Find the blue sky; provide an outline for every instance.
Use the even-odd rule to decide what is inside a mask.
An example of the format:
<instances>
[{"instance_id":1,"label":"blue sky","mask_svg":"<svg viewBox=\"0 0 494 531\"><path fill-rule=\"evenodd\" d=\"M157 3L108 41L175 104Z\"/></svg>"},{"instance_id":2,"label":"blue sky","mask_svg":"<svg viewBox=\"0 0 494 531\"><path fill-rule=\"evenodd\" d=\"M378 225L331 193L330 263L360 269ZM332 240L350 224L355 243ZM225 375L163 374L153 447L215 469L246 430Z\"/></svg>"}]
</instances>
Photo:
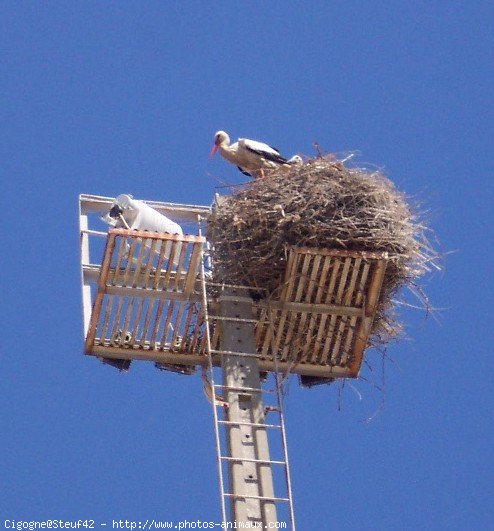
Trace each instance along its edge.
<instances>
[{"instance_id":1,"label":"blue sky","mask_svg":"<svg viewBox=\"0 0 494 531\"><path fill-rule=\"evenodd\" d=\"M2 319L0 406L1 519L93 518L97 524L115 519L220 520L210 406L202 395L200 379L160 373L151 364L137 363L124 375L82 354L77 217L78 193L112 196L129 192L139 198L208 205L221 183L242 183L243 176L219 158L207 159L215 130L269 142L287 154L312 154L314 140L329 152L359 151L359 161L380 166L401 190L420 201L445 253L444 272L421 282L437 311L437 321L416 311L403 312L407 337L389 347L385 376L385 405L371 423L360 422L378 410L382 395L364 382L353 382L362 399L347 385L338 411L338 386L306 390L291 381L286 405L288 436L298 529L486 529L492 526L492 306L492 241L493 9L489 2L315 2L2 2L0 9L0 114L3 232ZM378 355L369 351L369 357L379 367Z\"/></svg>"}]
</instances>

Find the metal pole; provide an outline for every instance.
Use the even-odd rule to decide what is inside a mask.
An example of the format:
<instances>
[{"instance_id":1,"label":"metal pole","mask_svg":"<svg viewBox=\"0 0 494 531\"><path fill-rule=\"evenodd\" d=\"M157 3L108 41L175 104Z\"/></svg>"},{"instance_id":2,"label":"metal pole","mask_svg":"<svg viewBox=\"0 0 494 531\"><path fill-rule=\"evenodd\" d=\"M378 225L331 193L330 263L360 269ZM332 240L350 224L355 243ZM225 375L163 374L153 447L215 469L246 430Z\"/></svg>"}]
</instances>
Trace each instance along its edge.
<instances>
[{"instance_id":1,"label":"metal pole","mask_svg":"<svg viewBox=\"0 0 494 531\"><path fill-rule=\"evenodd\" d=\"M236 354L223 354L222 360L224 396L228 404L225 417L228 422L227 437L231 508L232 517L236 523L261 522L266 527L271 523L277 523L276 506L274 500L274 491L270 460L267 430L261 426L265 421L258 362L252 354L256 352L254 340L254 325L252 309L252 299L245 296L245 290L230 288L219 297L221 334L220 335L220 350ZM252 355L243 357L242 353Z\"/></svg>"}]
</instances>

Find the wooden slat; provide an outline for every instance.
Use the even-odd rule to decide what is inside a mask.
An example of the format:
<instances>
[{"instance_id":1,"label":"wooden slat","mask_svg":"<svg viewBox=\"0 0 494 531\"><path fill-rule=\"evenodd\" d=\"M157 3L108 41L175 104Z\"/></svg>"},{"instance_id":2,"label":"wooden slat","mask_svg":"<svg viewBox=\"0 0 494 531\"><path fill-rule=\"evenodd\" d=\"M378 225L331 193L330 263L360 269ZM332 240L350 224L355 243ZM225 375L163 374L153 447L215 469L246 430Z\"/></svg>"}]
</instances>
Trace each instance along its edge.
<instances>
[{"instance_id":1,"label":"wooden slat","mask_svg":"<svg viewBox=\"0 0 494 531\"><path fill-rule=\"evenodd\" d=\"M155 300L154 298L152 299L148 299L148 303L143 324L142 332L141 337L140 346L144 346L144 344L147 339L147 335L149 330L149 326L151 318L152 313L155 305Z\"/></svg>"},{"instance_id":2,"label":"wooden slat","mask_svg":"<svg viewBox=\"0 0 494 531\"><path fill-rule=\"evenodd\" d=\"M146 255L146 249L145 240L138 242L139 247L136 260L135 267L132 278L132 287L136 287L138 282L139 277L141 272L142 265ZM131 263L135 258L131 255L130 259Z\"/></svg>"},{"instance_id":3,"label":"wooden slat","mask_svg":"<svg viewBox=\"0 0 494 531\"><path fill-rule=\"evenodd\" d=\"M149 259L146 265L144 272L143 279L139 279L139 285L147 285L149 281L154 254L158 240L152 240L149 250ZM139 301L137 309L133 328L132 329L132 344L135 344L136 338L137 340L138 329L141 318L142 311L144 303L145 298L139 298ZM145 337L147 329L143 328L142 337Z\"/></svg>"},{"instance_id":4,"label":"wooden slat","mask_svg":"<svg viewBox=\"0 0 494 531\"><path fill-rule=\"evenodd\" d=\"M330 356L331 362L335 364L340 364L341 356L341 352L340 350L343 339L346 334L353 335L353 332L347 328L347 316L338 316L338 323L335 327L333 332L334 336L334 340L333 345Z\"/></svg>"},{"instance_id":5,"label":"wooden slat","mask_svg":"<svg viewBox=\"0 0 494 531\"><path fill-rule=\"evenodd\" d=\"M134 272L133 272L131 284L133 289L136 289L137 284L143 261L146 255L146 251L145 240L143 240L136 242L137 250L137 257ZM133 327L130 321L135 306L138 301L135 296L130 296L128 299L128 303L122 327L122 333L124 334L130 331ZM132 263L134 259L133 255L129 254L128 263ZM134 336L132 333L132 342L134 342Z\"/></svg>"},{"instance_id":6,"label":"wooden slat","mask_svg":"<svg viewBox=\"0 0 494 531\"><path fill-rule=\"evenodd\" d=\"M306 349L306 345L309 343L311 338L304 329L308 317L313 315L313 309L309 311L301 311L300 320L298 326L298 336L304 339L301 345L299 340L296 348L301 350L297 357L298 361L302 359ZM309 303L312 299L312 294L317 283L321 259L321 255L315 255L312 261L312 266L307 289L303 298Z\"/></svg>"},{"instance_id":7,"label":"wooden slat","mask_svg":"<svg viewBox=\"0 0 494 531\"><path fill-rule=\"evenodd\" d=\"M127 242L125 238L122 238L120 248L123 254L119 254L120 263L116 265L121 272L123 270L120 282L122 286L126 286L131 269L131 258L133 254L136 242L133 238L127 249ZM123 307L124 301L124 297L120 296L117 299L117 304L109 336L110 341L118 333L120 317Z\"/></svg>"},{"instance_id":8,"label":"wooden slat","mask_svg":"<svg viewBox=\"0 0 494 531\"><path fill-rule=\"evenodd\" d=\"M304 297L305 302L311 303L312 299L312 294L318 284L318 281L320 277L319 272L320 265L322 256L316 255L312 261L312 266L307 290Z\"/></svg>"},{"instance_id":9,"label":"wooden slat","mask_svg":"<svg viewBox=\"0 0 494 531\"><path fill-rule=\"evenodd\" d=\"M183 312L185 308L185 304L183 303L179 303L176 311L176 315L172 327L172 336L170 340L170 345L174 345L177 339L179 330L181 330L181 323ZM185 334L185 329L184 332Z\"/></svg>"},{"instance_id":10,"label":"wooden slat","mask_svg":"<svg viewBox=\"0 0 494 531\"><path fill-rule=\"evenodd\" d=\"M330 352L330 347L333 342L337 340L337 336L335 334L337 316L331 314L329 325L326 332L326 339L323 347L321 351L320 360L324 363L328 363L333 361ZM343 304L343 296L346 285L348 275L352 262L352 258L347 256L344 260L341 275L339 279L335 300L335 303L339 304Z\"/></svg>"},{"instance_id":11,"label":"wooden slat","mask_svg":"<svg viewBox=\"0 0 494 531\"><path fill-rule=\"evenodd\" d=\"M320 314L323 313L323 309L327 309L327 305L321 304L327 277L330 267L332 257L328 256L324 256L320 276L318 280L318 288L316 292L315 300L312 306L313 308L309 322L306 336L307 340L303 350L301 359L306 362L310 351L315 349L313 338L313 333Z\"/></svg>"},{"instance_id":12,"label":"wooden slat","mask_svg":"<svg viewBox=\"0 0 494 531\"><path fill-rule=\"evenodd\" d=\"M170 276L172 272L172 265L174 261L177 250L177 242L172 240L172 245L168 259L165 274L162 280L161 287L161 291L167 291L168 289ZM158 332L161 319L166 299L168 299L168 297L161 299L160 300L157 307L154 322L152 327L151 338L151 348L156 348L156 339Z\"/></svg>"},{"instance_id":13,"label":"wooden slat","mask_svg":"<svg viewBox=\"0 0 494 531\"><path fill-rule=\"evenodd\" d=\"M289 300L290 298L289 292L293 286L292 287L291 280L294 272L297 268L299 258L298 254L294 252L290 252L288 256L286 269L285 270L285 274L284 281L280 295L280 300Z\"/></svg>"},{"instance_id":14,"label":"wooden slat","mask_svg":"<svg viewBox=\"0 0 494 531\"><path fill-rule=\"evenodd\" d=\"M309 255L299 255L303 257L301 272L295 277L291 279L296 287L294 299L294 302L299 302L304 294L304 289L308 279L308 271L313 258ZM300 316L294 312L290 312L288 315L288 321L286 327L286 334L283 340L283 347L281 350L281 354L280 359L283 360L287 359L291 347L290 343L293 335L296 329L296 324Z\"/></svg>"},{"instance_id":15,"label":"wooden slat","mask_svg":"<svg viewBox=\"0 0 494 531\"><path fill-rule=\"evenodd\" d=\"M180 243L176 242L175 245L180 247L179 257L177 262L176 267L177 274L174 280L172 290L178 291L179 287L179 280L181 276L184 269L184 262L185 260L187 247L185 243ZM171 270L171 264L169 260L169 267Z\"/></svg>"},{"instance_id":16,"label":"wooden slat","mask_svg":"<svg viewBox=\"0 0 494 531\"><path fill-rule=\"evenodd\" d=\"M164 277L162 279L161 290L165 291L169 291L170 278L172 274L172 269L176 254L180 251L177 242L173 242L171 248L169 256L167 261L165 273ZM173 283L173 287L176 282L176 276ZM184 247L182 246L180 248L181 249ZM177 273L179 271L177 268ZM174 289L172 286L172 290Z\"/></svg>"},{"instance_id":17,"label":"wooden slat","mask_svg":"<svg viewBox=\"0 0 494 531\"><path fill-rule=\"evenodd\" d=\"M336 330L336 335L331 355L331 359L336 363L340 362L342 355L340 349L345 333L352 337L353 331L347 327L347 316L341 316L339 325ZM352 269L349 282L345 289L343 304L348 306L351 302L360 270L361 258L352 259Z\"/></svg>"},{"instance_id":18,"label":"wooden slat","mask_svg":"<svg viewBox=\"0 0 494 531\"><path fill-rule=\"evenodd\" d=\"M323 314L320 319L318 330L314 344L311 360L314 363L324 363L323 357L324 359L323 344L321 347L321 342L323 341L323 337L326 331L326 323L328 316ZM338 274L342 263L340 259L333 257L332 264L332 269L328 286L325 298L325 302L328 304L333 301L334 295L334 291L338 277Z\"/></svg>"},{"instance_id":19,"label":"wooden slat","mask_svg":"<svg viewBox=\"0 0 494 531\"><path fill-rule=\"evenodd\" d=\"M377 261L372 277L370 286L368 290L365 311L365 317L362 319L357 331L352 355L352 359L349 366L349 373L350 377L357 377L362 360L364 351L367 343L379 297L380 292L384 278L387 264L386 260Z\"/></svg>"},{"instance_id":20,"label":"wooden slat","mask_svg":"<svg viewBox=\"0 0 494 531\"><path fill-rule=\"evenodd\" d=\"M356 289L354 293L354 297L351 302L352 306L360 308L362 307L364 296L365 298L365 291L367 284L368 275L372 268L372 264L376 261L363 260L361 266L360 275L357 281Z\"/></svg>"},{"instance_id":21,"label":"wooden slat","mask_svg":"<svg viewBox=\"0 0 494 531\"><path fill-rule=\"evenodd\" d=\"M380 291L382 286L387 265L386 261L382 260L376 264L373 278L367 294L365 305L365 315L369 317L373 315L376 309L378 303Z\"/></svg>"},{"instance_id":22,"label":"wooden slat","mask_svg":"<svg viewBox=\"0 0 494 531\"><path fill-rule=\"evenodd\" d=\"M117 307L114 315L113 316L113 326L111 327L110 338L111 340L117 334L119 327L120 316L123 308L124 301L124 297L118 297L117 302Z\"/></svg>"},{"instance_id":23,"label":"wooden slat","mask_svg":"<svg viewBox=\"0 0 494 531\"><path fill-rule=\"evenodd\" d=\"M360 267L362 262L362 258L357 258L352 261L352 273L343 299L344 305L350 305L355 291L357 281L360 271Z\"/></svg>"},{"instance_id":24,"label":"wooden slat","mask_svg":"<svg viewBox=\"0 0 494 531\"><path fill-rule=\"evenodd\" d=\"M126 264L124 270L122 281L122 286L127 286L129 282L129 278L131 271L132 259L137 242L136 239L132 238L130 244L129 249L125 256Z\"/></svg>"},{"instance_id":25,"label":"wooden slat","mask_svg":"<svg viewBox=\"0 0 494 531\"><path fill-rule=\"evenodd\" d=\"M299 259L300 255L294 253L289 256L287 267L287 272L285 276L285 281L282 292L282 300L290 300L294 284L291 280L294 272L297 271ZM274 338L274 343L272 346L272 350L273 356L278 354L276 354L281 347L280 343L283 336L285 321L289 312L283 310L279 316L279 320L277 324L277 333Z\"/></svg>"},{"instance_id":26,"label":"wooden slat","mask_svg":"<svg viewBox=\"0 0 494 531\"><path fill-rule=\"evenodd\" d=\"M370 268L371 268L370 261L364 261L355 296L353 303L356 306L361 306L364 296L364 292ZM347 335L343 350L343 355L341 361L341 365L346 365L353 352L350 352L354 338L356 337L356 327L358 319L352 316L349 322L349 327L352 331L352 333ZM361 317L363 316L363 311Z\"/></svg>"},{"instance_id":27,"label":"wooden slat","mask_svg":"<svg viewBox=\"0 0 494 531\"><path fill-rule=\"evenodd\" d=\"M310 360L313 363L320 363L320 359L322 358L321 349L321 344L323 337L328 316L326 315L321 315L319 321L319 325L317 328L317 333L313 345ZM331 271L329 282L324 299L324 303L329 304L333 298L333 293L340 268L341 260L335 257L330 257L329 268Z\"/></svg>"},{"instance_id":28,"label":"wooden slat","mask_svg":"<svg viewBox=\"0 0 494 531\"><path fill-rule=\"evenodd\" d=\"M113 285L117 285L119 273L123 270L122 261L126 251L126 243L127 243L125 238L119 237L119 245L116 263L115 266L115 270L112 277L111 284ZM115 238L115 235L112 236Z\"/></svg>"},{"instance_id":29,"label":"wooden slat","mask_svg":"<svg viewBox=\"0 0 494 531\"><path fill-rule=\"evenodd\" d=\"M152 349L156 349L156 339L158 332L162 314L164 309L165 299L161 299L158 304L153 322L150 340L150 344Z\"/></svg>"},{"instance_id":30,"label":"wooden slat","mask_svg":"<svg viewBox=\"0 0 494 531\"><path fill-rule=\"evenodd\" d=\"M165 261L165 253L166 247L162 245L161 244L159 253L153 281L153 290L157 290L161 275L164 259ZM173 261L173 257L171 254L169 255L172 261Z\"/></svg>"},{"instance_id":31,"label":"wooden slat","mask_svg":"<svg viewBox=\"0 0 494 531\"><path fill-rule=\"evenodd\" d=\"M191 293L195 285L198 271L198 267L202 256L202 248L203 244L197 242L193 244L185 281L184 292L187 294Z\"/></svg>"},{"instance_id":32,"label":"wooden slat","mask_svg":"<svg viewBox=\"0 0 494 531\"><path fill-rule=\"evenodd\" d=\"M101 328L100 334L100 338L105 339L107 334L107 330L108 326L114 299L113 295L106 295L105 300L106 300L104 316Z\"/></svg>"},{"instance_id":33,"label":"wooden slat","mask_svg":"<svg viewBox=\"0 0 494 531\"><path fill-rule=\"evenodd\" d=\"M133 312L136 299L135 297L130 297L126 300L128 300L127 310L125 314L124 321L122 327L122 334L127 334L125 333L130 332L131 325L130 324L130 320L132 313Z\"/></svg>"},{"instance_id":34,"label":"wooden slat","mask_svg":"<svg viewBox=\"0 0 494 531\"><path fill-rule=\"evenodd\" d=\"M167 307L161 336L160 349L162 349L167 342L167 338L170 328L170 326L174 310L176 305L175 301L168 301L166 307Z\"/></svg>"}]
</instances>

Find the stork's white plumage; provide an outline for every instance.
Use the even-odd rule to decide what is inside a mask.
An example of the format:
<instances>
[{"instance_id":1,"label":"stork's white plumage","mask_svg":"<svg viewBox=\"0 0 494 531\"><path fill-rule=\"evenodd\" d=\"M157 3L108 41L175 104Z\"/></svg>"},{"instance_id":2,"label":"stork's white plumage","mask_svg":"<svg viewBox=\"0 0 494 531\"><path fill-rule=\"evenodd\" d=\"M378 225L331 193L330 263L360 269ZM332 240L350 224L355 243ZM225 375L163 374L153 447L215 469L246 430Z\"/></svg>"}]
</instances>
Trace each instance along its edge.
<instances>
[{"instance_id":1,"label":"stork's white plumage","mask_svg":"<svg viewBox=\"0 0 494 531\"><path fill-rule=\"evenodd\" d=\"M301 156L297 155L295 155L288 159L286 164L291 165L297 166L301 166L303 164L303 160Z\"/></svg>"},{"instance_id":2,"label":"stork's white plumage","mask_svg":"<svg viewBox=\"0 0 494 531\"><path fill-rule=\"evenodd\" d=\"M298 163L296 162L289 162L280 154L278 150L264 143L252 140L241 138L236 142L230 145L230 139L228 134L223 131L218 131L214 137L214 144L211 153L212 157L218 150L223 158L236 165L241 172L252 177L257 178L264 177L264 170L272 170L287 164ZM300 157L294 156L299 158L301 163Z\"/></svg>"}]
</instances>

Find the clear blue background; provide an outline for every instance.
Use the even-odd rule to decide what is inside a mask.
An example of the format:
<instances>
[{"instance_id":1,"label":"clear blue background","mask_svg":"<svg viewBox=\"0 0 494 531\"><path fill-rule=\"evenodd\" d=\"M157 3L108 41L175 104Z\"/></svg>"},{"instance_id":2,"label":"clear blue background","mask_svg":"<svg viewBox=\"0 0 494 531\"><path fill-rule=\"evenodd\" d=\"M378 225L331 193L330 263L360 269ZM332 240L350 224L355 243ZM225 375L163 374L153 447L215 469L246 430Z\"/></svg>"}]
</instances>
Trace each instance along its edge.
<instances>
[{"instance_id":1,"label":"clear blue background","mask_svg":"<svg viewBox=\"0 0 494 531\"><path fill-rule=\"evenodd\" d=\"M143 199L208 204L221 184L242 182L243 176L221 159L207 159L215 130L269 142L286 154L313 154L313 140L329 151L360 151L360 161L382 166L399 188L420 201L446 253L445 270L422 283L437 311L437 322L418 311L404 312L407 338L389 348L385 374L385 405L371 423L360 422L380 408L381 393L365 382L352 382L363 398L346 384L338 411L338 385L304 391L292 380L287 401L287 424L298 530L335 529L492 529L493 420L492 415L492 240L493 10L491 2L340 2L316 0L312 2L7 2L0 5L0 154L2 181L2 275L0 510L0 519L93 518L98 524L116 519L220 520L210 407L202 393L200 379L160 373L151 364L135 363L127 375L82 355L82 336L77 221L78 193L114 196L125 191ZM381 383L379 355L368 353L376 369L372 380Z\"/></svg>"}]
</instances>

